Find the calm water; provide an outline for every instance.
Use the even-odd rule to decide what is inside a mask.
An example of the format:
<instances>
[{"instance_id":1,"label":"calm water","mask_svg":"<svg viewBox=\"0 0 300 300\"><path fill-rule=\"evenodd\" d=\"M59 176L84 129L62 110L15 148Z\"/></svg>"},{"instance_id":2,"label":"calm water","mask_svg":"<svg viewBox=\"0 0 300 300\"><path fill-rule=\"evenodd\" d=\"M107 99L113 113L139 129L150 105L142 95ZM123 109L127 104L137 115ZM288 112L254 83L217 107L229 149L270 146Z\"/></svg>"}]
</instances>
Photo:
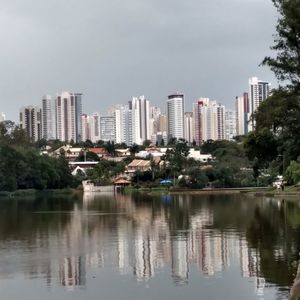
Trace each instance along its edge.
<instances>
[{"instance_id":1,"label":"calm water","mask_svg":"<svg viewBox=\"0 0 300 300\"><path fill-rule=\"evenodd\" d=\"M119 195L115 196L94 196L48 199L0 200L0 283L1 299L53 299L131 299L170 299L174 300L181 299L229 300L238 299L286 299L297 270L300 246L300 204L278 200L255 198L248 198L243 195L174 195L142 195L130 196Z\"/></svg>"}]
</instances>

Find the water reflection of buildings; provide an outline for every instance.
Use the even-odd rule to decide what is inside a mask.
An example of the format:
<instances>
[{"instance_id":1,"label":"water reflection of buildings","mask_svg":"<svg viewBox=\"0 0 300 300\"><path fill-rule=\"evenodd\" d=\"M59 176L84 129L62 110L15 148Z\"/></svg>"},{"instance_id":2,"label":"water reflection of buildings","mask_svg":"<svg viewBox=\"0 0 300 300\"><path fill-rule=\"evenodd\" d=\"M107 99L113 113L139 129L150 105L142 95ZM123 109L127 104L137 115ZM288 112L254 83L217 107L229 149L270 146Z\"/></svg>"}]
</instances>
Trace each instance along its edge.
<instances>
[{"instance_id":1,"label":"water reflection of buildings","mask_svg":"<svg viewBox=\"0 0 300 300\"><path fill-rule=\"evenodd\" d=\"M60 278L62 286L66 286L67 287L72 288L75 286L82 286L86 284L85 268L86 266L85 262L83 257L79 256L79 257L74 256L76 257L69 257L64 259L60 266Z\"/></svg>"},{"instance_id":2,"label":"water reflection of buildings","mask_svg":"<svg viewBox=\"0 0 300 300\"><path fill-rule=\"evenodd\" d=\"M259 278L259 257L254 249L249 248L245 239L234 232L226 231L222 232L213 228L214 220L213 212L209 208L203 207L189 217L189 229L170 231L170 214L164 208L153 210L151 206L144 205L138 205L128 197L115 199L107 214L94 207L91 199L80 209L75 206L69 217L69 222L58 230L36 233L36 247L31 247L32 255L39 258L32 261L31 274L37 273L44 274L49 286L59 284L68 288L73 288L77 286L85 286L87 268L96 268L109 267L117 270L122 274L132 274L140 281L147 281L164 268L169 268L175 284L184 284L188 282L191 264L197 266L200 272L206 276L213 276L220 273L233 264L239 265L243 277L252 277L257 278L256 290L258 294L262 292L262 282ZM184 210L184 203L179 202L179 206Z\"/></svg>"}]
</instances>

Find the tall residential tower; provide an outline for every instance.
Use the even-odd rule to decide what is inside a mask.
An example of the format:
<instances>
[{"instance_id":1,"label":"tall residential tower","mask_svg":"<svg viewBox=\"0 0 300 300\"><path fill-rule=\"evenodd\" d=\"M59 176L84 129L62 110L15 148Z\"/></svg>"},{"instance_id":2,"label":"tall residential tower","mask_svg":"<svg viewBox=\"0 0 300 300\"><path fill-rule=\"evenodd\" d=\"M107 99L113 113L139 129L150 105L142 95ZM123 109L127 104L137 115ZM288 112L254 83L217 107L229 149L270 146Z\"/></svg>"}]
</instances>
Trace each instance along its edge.
<instances>
[{"instance_id":1,"label":"tall residential tower","mask_svg":"<svg viewBox=\"0 0 300 300\"><path fill-rule=\"evenodd\" d=\"M82 94L78 93L63 92L62 94L57 96L56 101L56 109L57 131L57 138L62 141L69 141L73 140L75 143L81 141L81 132L82 128L81 124L82 106Z\"/></svg>"},{"instance_id":2,"label":"tall residential tower","mask_svg":"<svg viewBox=\"0 0 300 300\"><path fill-rule=\"evenodd\" d=\"M180 93L175 93L168 96L167 105L167 129L168 139L169 139L173 138L180 139L184 138L184 109L185 111L184 95Z\"/></svg>"},{"instance_id":3,"label":"tall residential tower","mask_svg":"<svg viewBox=\"0 0 300 300\"><path fill-rule=\"evenodd\" d=\"M21 129L24 129L27 135L30 139L32 141L37 141L41 139L42 137L42 123L41 108L37 106L27 106L22 108L21 107L19 116L20 126Z\"/></svg>"}]
</instances>

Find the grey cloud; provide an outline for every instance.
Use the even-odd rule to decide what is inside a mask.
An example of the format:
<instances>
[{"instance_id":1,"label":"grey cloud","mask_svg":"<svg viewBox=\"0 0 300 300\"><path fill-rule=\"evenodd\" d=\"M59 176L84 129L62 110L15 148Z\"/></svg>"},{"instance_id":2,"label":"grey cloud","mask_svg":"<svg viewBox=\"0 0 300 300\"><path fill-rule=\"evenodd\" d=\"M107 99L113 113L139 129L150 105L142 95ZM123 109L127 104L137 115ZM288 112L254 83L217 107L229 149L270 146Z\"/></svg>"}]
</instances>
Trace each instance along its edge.
<instances>
[{"instance_id":1,"label":"grey cloud","mask_svg":"<svg viewBox=\"0 0 300 300\"><path fill-rule=\"evenodd\" d=\"M28 104L38 104L42 95L46 93L54 94L64 89L83 92L85 112L104 111L113 103L124 103L133 95L144 94L155 104L161 105L164 110L166 94L180 89L187 95L187 108L191 110L191 103L200 96L207 96L218 100L228 106L232 106L234 96L247 88L248 77L255 75L274 82L274 78L269 70L257 67L267 53L272 42L272 35L275 31L276 12L270 1L252 0L163 0L113 0L109 1L85 0L53 0L49 1L31 0L3 0L0 9L0 36L1 40L0 59L2 69L0 73L0 109L16 120L19 107Z\"/></svg>"}]
</instances>

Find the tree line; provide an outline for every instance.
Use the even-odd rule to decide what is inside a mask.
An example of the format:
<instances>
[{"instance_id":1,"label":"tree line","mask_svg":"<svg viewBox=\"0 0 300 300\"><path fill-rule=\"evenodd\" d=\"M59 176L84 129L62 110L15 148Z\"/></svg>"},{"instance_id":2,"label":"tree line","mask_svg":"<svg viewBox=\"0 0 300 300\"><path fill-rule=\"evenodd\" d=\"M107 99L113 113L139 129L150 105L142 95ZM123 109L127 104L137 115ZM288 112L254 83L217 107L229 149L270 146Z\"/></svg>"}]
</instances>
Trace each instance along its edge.
<instances>
[{"instance_id":1,"label":"tree line","mask_svg":"<svg viewBox=\"0 0 300 300\"><path fill-rule=\"evenodd\" d=\"M252 115L252 119L255 123L255 127L253 132L249 133L245 141L245 147L247 155L253 162L253 168L255 176L258 177L261 170L269 168L285 176L289 184L297 184L300 180L300 2L293 0L272 0L279 14L274 41L274 45L270 48L275 52L273 56L265 57L261 64L271 68L278 80L279 84L278 88L272 90L272 95L267 99L261 103L256 112Z\"/></svg>"},{"instance_id":2,"label":"tree line","mask_svg":"<svg viewBox=\"0 0 300 300\"><path fill-rule=\"evenodd\" d=\"M0 123L0 191L13 191L17 189L55 189L76 186L77 182L71 173L67 162L62 155L58 158L53 158L46 155L41 155L40 150L36 148L31 144L24 131L10 121L5 121Z\"/></svg>"}]
</instances>

